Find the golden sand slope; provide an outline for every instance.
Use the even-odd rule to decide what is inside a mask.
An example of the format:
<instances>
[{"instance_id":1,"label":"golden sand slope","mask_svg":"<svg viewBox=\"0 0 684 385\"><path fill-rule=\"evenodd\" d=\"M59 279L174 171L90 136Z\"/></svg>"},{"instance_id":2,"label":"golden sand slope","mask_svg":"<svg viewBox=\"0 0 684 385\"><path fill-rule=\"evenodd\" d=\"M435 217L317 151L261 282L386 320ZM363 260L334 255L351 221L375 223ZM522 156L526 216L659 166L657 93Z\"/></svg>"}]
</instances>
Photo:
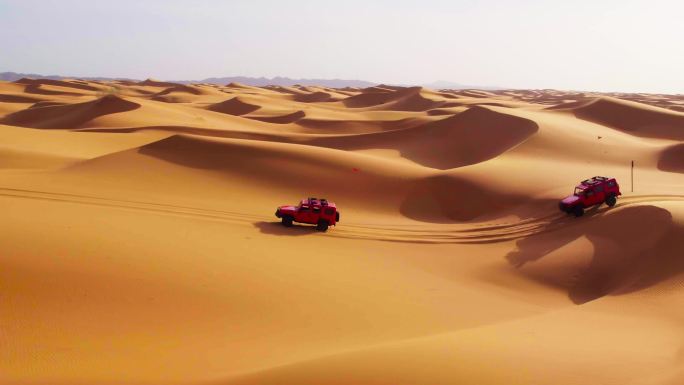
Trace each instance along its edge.
<instances>
[{"instance_id":1,"label":"golden sand slope","mask_svg":"<svg viewBox=\"0 0 684 385\"><path fill-rule=\"evenodd\" d=\"M551 90L461 91L379 86L362 89L195 84L185 85L157 81L107 82L25 80L0 84L0 246L0 384L680 384L684 382L682 273L684 269L684 116L681 96L571 93ZM556 202L580 180L593 175L617 176L625 193L615 208L593 208L580 220L557 213ZM342 212L340 225L322 234L305 225L285 229L273 217L274 207L308 196L324 196L336 202ZM636 161L634 192L630 192L630 161Z\"/></svg>"}]
</instances>

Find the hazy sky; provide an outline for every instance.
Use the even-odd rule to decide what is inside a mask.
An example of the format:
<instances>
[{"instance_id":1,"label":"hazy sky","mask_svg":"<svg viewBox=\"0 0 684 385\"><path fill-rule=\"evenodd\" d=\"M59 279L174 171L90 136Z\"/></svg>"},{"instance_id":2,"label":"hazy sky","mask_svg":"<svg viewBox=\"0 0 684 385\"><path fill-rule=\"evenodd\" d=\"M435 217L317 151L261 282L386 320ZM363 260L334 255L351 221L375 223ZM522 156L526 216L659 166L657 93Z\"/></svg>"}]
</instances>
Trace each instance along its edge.
<instances>
[{"instance_id":1,"label":"hazy sky","mask_svg":"<svg viewBox=\"0 0 684 385\"><path fill-rule=\"evenodd\" d=\"M296 78L339 78L415 84L446 80L467 84L527 88L550 88L584 90L668 92L684 93L684 0L576 0L570 1L512 0L376 0L265 0L233 1L205 0L107 1L85 0L0 0L0 71L87 76L175 79L199 79L216 76L286 76Z\"/></svg>"}]
</instances>

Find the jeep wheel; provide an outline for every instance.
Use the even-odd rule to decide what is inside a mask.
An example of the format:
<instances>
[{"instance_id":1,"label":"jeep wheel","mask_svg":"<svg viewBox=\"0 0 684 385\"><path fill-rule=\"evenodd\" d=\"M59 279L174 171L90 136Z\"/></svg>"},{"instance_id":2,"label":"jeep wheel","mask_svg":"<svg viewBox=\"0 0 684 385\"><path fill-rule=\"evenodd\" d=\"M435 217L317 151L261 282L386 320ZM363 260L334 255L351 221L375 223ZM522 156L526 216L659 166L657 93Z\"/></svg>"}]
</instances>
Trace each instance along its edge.
<instances>
[{"instance_id":1,"label":"jeep wheel","mask_svg":"<svg viewBox=\"0 0 684 385\"><path fill-rule=\"evenodd\" d=\"M617 201L615 195L610 195L610 196L606 198L605 203L610 207L614 207Z\"/></svg>"},{"instance_id":2,"label":"jeep wheel","mask_svg":"<svg viewBox=\"0 0 684 385\"><path fill-rule=\"evenodd\" d=\"M282 224L286 227L291 227L293 224L293 217L288 215L282 217Z\"/></svg>"},{"instance_id":3,"label":"jeep wheel","mask_svg":"<svg viewBox=\"0 0 684 385\"><path fill-rule=\"evenodd\" d=\"M317 225L317 230L324 232L328 230L329 224L327 221L323 220L319 220L318 224Z\"/></svg>"},{"instance_id":4,"label":"jeep wheel","mask_svg":"<svg viewBox=\"0 0 684 385\"><path fill-rule=\"evenodd\" d=\"M579 217L583 216L584 212L584 208L580 206L575 206L572 211L575 216L575 217Z\"/></svg>"}]
</instances>

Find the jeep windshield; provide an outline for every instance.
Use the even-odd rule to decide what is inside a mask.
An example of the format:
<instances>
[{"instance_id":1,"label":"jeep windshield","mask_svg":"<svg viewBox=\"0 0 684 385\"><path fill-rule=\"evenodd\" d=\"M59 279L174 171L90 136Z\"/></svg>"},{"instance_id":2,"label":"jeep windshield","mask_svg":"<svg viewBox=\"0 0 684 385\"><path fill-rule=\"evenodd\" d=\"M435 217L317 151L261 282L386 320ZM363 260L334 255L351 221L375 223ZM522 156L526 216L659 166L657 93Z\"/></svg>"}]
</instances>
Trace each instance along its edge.
<instances>
[{"instance_id":1,"label":"jeep windshield","mask_svg":"<svg viewBox=\"0 0 684 385\"><path fill-rule=\"evenodd\" d=\"M578 196L582 194L584 191L584 187L579 187L579 186L575 188L574 195Z\"/></svg>"}]
</instances>

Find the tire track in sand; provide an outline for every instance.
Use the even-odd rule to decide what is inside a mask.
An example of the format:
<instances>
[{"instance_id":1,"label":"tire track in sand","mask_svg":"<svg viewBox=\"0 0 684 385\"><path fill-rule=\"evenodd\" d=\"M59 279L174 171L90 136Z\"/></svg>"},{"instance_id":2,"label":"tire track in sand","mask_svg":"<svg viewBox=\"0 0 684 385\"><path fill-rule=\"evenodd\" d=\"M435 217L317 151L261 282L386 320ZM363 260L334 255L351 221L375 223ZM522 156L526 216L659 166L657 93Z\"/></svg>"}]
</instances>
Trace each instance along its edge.
<instances>
[{"instance_id":1,"label":"tire track in sand","mask_svg":"<svg viewBox=\"0 0 684 385\"><path fill-rule=\"evenodd\" d=\"M560 213L555 213L541 217L500 223L461 224L391 225L378 225L358 223L346 224L324 235L339 238L396 242L435 244L465 244L494 243L508 241L557 230L579 219ZM141 211L159 214L200 218L234 223L249 224L269 222L275 224L271 215L257 215L250 213L132 200L106 198L89 195L0 187L0 196L21 199L30 199ZM660 201L684 201L684 195L636 195L622 197L616 207ZM589 217L605 212L610 208L603 206L596 209L590 209L587 213ZM311 233L316 233L312 226Z\"/></svg>"}]
</instances>

